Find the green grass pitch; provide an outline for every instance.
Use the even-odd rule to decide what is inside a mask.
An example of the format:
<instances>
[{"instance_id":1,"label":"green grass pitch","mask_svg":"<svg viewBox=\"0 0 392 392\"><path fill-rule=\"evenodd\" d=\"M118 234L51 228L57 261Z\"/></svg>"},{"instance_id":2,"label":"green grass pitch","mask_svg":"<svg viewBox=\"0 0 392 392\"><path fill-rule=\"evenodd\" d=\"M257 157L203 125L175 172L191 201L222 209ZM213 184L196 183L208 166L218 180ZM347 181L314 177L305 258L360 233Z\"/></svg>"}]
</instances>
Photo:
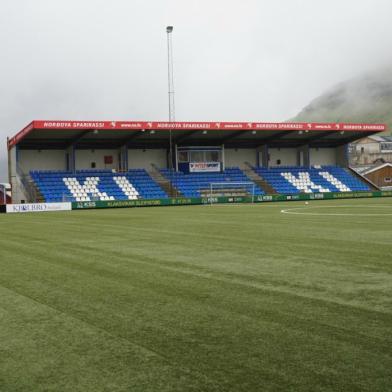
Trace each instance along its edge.
<instances>
[{"instance_id":1,"label":"green grass pitch","mask_svg":"<svg viewBox=\"0 0 392 392\"><path fill-rule=\"evenodd\" d=\"M0 215L0 391L133 391L203 392L216 391L294 391L392 391L392 198L300 203L284 203L121 209Z\"/></svg>"}]
</instances>

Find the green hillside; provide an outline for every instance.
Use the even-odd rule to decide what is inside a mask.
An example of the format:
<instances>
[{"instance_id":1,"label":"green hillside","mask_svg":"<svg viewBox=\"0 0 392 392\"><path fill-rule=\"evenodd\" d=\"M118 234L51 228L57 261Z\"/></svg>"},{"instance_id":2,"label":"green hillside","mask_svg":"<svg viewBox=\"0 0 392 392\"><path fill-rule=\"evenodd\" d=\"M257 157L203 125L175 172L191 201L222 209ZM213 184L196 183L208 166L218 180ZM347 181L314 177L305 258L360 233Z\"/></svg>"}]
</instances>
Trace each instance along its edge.
<instances>
[{"instance_id":1,"label":"green hillside","mask_svg":"<svg viewBox=\"0 0 392 392\"><path fill-rule=\"evenodd\" d=\"M389 125L389 134L392 129L392 67L376 72L370 73L358 78L341 83L315 99L298 114L292 121L311 121L352 122L385 123Z\"/></svg>"}]
</instances>

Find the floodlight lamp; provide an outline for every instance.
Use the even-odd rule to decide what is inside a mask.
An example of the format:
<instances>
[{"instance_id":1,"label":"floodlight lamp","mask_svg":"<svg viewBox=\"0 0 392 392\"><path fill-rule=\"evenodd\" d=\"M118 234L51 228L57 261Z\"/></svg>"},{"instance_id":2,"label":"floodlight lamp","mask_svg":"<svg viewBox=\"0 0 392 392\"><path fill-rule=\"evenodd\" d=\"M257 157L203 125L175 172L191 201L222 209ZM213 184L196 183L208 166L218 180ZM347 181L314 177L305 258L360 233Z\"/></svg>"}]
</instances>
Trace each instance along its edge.
<instances>
[{"instance_id":1,"label":"floodlight lamp","mask_svg":"<svg viewBox=\"0 0 392 392\"><path fill-rule=\"evenodd\" d=\"M167 26L166 29L167 34L168 33L172 33L173 29L173 26Z\"/></svg>"}]
</instances>

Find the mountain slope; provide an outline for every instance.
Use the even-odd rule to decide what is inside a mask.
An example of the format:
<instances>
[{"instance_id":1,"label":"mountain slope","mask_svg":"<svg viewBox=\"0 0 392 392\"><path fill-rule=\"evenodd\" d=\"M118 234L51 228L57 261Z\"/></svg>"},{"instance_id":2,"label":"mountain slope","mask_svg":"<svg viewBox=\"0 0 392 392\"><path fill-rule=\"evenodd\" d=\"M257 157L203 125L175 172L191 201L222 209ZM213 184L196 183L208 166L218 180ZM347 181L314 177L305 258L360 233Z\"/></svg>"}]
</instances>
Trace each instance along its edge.
<instances>
[{"instance_id":1,"label":"mountain slope","mask_svg":"<svg viewBox=\"0 0 392 392\"><path fill-rule=\"evenodd\" d=\"M358 78L341 83L314 100L299 113L292 121L310 121L351 122L384 123L388 124L389 128L388 134L392 131L392 67L376 72L370 73Z\"/></svg>"}]
</instances>

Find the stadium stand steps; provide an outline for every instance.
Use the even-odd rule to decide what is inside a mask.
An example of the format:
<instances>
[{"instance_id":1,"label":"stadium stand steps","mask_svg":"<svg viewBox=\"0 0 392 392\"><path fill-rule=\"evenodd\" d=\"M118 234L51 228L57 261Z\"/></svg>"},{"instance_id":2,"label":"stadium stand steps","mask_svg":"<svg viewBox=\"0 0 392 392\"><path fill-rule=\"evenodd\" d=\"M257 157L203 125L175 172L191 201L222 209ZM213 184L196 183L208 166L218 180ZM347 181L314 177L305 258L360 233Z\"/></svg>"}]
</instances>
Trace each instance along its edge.
<instances>
[{"instance_id":1,"label":"stadium stand steps","mask_svg":"<svg viewBox=\"0 0 392 392\"><path fill-rule=\"evenodd\" d=\"M162 189L170 197L184 197L184 196L168 179L163 176L159 169L155 164L151 164L151 169L147 171L150 176Z\"/></svg>"},{"instance_id":2,"label":"stadium stand steps","mask_svg":"<svg viewBox=\"0 0 392 392\"><path fill-rule=\"evenodd\" d=\"M258 174L255 172L253 168L249 162L244 162L242 166L240 166L241 169L246 176L263 190L265 194L277 194L276 190Z\"/></svg>"},{"instance_id":3,"label":"stadium stand steps","mask_svg":"<svg viewBox=\"0 0 392 392\"><path fill-rule=\"evenodd\" d=\"M30 190L31 188L31 193L33 196L31 202L35 202L40 203L45 202L45 199L40 190L37 186L33 179L32 179L30 175L28 175L28 179L27 179L29 186Z\"/></svg>"},{"instance_id":4,"label":"stadium stand steps","mask_svg":"<svg viewBox=\"0 0 392 392\"><path fill-rule=\"evenodd\" d=\"M30 174L26 174L18 164L17 167L17 174L16 179L22 192L24 196L24 202L38 202L42 201L42 195L33 180Z\"/></svg>"},{"instance_id":5,"label":"stadium stand steps","mask_svg":"<svg viewBox=\"0 0 392 392\"><path fill-rule=\"evenodd\" d=\"M44 198L39 189L31 177L30 174L27 174L19 172L19 180L22 185L21 189L23 189L25 197L25 202L32 203L43 202Z\"/></svg>"}]
</instances>

